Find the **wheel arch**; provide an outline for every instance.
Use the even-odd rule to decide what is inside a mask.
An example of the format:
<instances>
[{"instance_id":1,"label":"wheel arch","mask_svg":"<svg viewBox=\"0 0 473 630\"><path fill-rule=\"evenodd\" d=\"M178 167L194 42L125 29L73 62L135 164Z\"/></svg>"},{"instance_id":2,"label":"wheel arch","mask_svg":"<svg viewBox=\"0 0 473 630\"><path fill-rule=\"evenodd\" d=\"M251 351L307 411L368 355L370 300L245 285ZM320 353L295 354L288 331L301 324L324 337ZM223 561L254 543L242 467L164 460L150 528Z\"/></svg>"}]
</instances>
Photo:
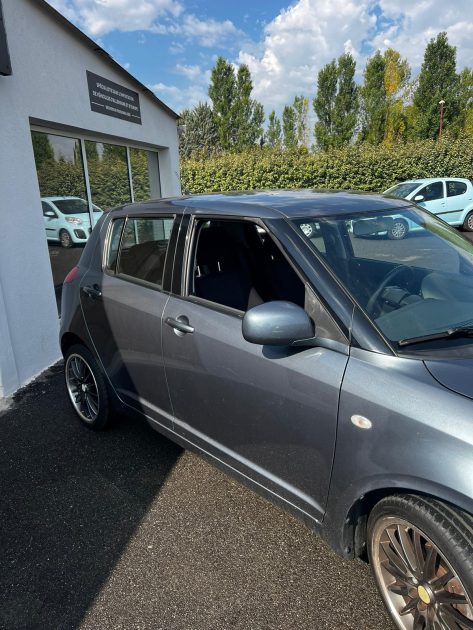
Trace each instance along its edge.
<instances>
[{"instance_id":1,"label":"wheel arch","mask_svg":"<svg viewBox=\"0 0 473 630\"><path fill-rule=\"evenodd\" d=\"M386 485L370 489L353 500L344 514L341 539L337 545L344 556L366 558L366 551L367 520L372 510L382 499L393 495L408 494L437 500L473 515L473 499L443 486L432 485L428 482L424 484L406 483L399 485Z\"/></svg>"},{"instance_id":2,"label":"wheel arch","mask_svg":"<svg viewBox=\"0 0 473 630\"><path fill-rule=\"evenodd\" d=\"M61 351L63 356L67 353L68 349L74 345L79 344L85 347L90 351L92 351L88 345L81 337L74 333L70 332L67 332L62 335L60 342Z\"/></svg>"}]
</instances>

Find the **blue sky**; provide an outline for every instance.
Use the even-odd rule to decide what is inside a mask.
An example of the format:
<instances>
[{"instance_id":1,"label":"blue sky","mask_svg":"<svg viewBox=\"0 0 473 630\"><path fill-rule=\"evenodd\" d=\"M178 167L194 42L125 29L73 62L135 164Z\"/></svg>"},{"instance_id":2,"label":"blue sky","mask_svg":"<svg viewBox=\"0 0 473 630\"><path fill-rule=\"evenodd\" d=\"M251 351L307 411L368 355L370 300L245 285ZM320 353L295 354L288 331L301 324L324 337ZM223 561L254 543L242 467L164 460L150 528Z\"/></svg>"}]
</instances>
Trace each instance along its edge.
<instances>
[{"instance_id":1,"label":"blue sky","mask_svg":"<svg viewBox=\"0 0 473 630\"><path fill-rule=\"evenodd\" d=\"M278 112L299 93L313 98L318 71L324 64L345 51L349 51L356 57L359 81L367 57L377 49L383 50L390 46L400 51L411 63L414 75L419 71L426 43L440 31L447 30L450 41L458 47L458 67L470 65L473 57L473 0L467 0L379 0L296 0L292 2L276 0L49 0L51 4L99 43L120 63L178 112L207 98L209 74L217 56L221 54L235 64L248 63L254 82L254 96L264 104L267 113L274 108Z\"/></svg>"}]
</instances>

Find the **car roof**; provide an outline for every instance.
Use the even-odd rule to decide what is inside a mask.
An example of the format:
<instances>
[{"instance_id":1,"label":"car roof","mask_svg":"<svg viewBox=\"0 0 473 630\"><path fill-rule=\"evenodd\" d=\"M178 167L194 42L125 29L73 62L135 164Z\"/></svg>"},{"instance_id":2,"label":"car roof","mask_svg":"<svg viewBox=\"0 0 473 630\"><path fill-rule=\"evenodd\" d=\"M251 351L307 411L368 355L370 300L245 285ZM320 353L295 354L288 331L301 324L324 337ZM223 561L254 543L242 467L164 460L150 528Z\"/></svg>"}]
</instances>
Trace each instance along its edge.
<instances>
[{"instance_id":1,"label":"car roof","mask_svg":"<svg viewBox=\"0 0 473 630\"><path fill-rule=\"evenodd\" d=\"M402 181L394 185L399 185L409 183L414 183L419 184L428 183L436 181L456 181L467 182L471 181L467 178L447 177L432 177L430 178L422 178Z\"/></svg>"},{"instance_id":2,"label":"car roof","mask_svg":"<svg viewBox=\"0 0 473 630\"><path fill-rule=\"evenodd\" d=\"M52 202L62 200L70 199L74 199L75 200L80 199L84 201L81 197L71 196L51 196L47 197L42 197L41 200L44 201L50 201Z\"/></svg>"},{"instance_id":3,"label":"car roof","mask_svg":"<svg viewBox=\"0 0 473 630\"><path fill-rule=\"evenodd\" d=\"M411 206L411 203L403 199L388 198L378 194L344 191L299 189L293 190L253 191L218 193L177 197L122 206L112 212L122 210L126 213L177 212L183 212L185 208L189 208L196 214L229 214L241 216L269 218L279 218L283 216L290 218L324 216L372 211L384 211Z\"/></svg>"}]
</instances>

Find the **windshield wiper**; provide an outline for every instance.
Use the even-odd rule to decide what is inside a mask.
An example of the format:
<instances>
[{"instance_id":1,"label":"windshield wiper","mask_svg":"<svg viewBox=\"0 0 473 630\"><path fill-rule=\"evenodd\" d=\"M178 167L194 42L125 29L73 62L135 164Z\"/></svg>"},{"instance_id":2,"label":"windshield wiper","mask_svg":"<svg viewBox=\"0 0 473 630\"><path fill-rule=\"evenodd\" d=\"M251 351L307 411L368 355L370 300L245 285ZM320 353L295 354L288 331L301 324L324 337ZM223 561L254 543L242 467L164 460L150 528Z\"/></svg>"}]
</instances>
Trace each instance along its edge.
<instances>
[{"instance_id":1,"label":"windshield wiper","mask_svg":"<svg viewBox=\"0 0 473 630\"><path fill-rule=\"evenodd\" d=\"M421 336L404 339L398 341L398 346L405 346L437 340L459 337L473 337L473 327L468 327L453 327L445 331Z\"/></svg>"}]
</instances>

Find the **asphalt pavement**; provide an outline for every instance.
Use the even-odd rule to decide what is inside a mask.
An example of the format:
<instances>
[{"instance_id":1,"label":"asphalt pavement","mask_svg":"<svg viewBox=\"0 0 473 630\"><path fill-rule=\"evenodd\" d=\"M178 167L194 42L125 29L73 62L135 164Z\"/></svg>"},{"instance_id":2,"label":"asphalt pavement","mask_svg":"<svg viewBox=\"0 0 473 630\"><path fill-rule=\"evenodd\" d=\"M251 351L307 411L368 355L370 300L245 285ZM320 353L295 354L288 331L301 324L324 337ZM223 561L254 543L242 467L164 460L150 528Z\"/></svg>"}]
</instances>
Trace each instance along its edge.
<instances>
[{"instance_id":1,"label":"asphalt pavement","mask_svg":"<svg viewBox=\"0 0 473 630\"><path fill-rule=\"evenodd\" d=\"M68 405L59 364L17 394L8 409L0 412L0 628L8 630L64 629L243 630L393 630L368 569L362 561L343 561L300 522L192 454L186 452L135 418L117 417L114 429L97 434L81 426Z\"/></svg>"}]
</instances>

